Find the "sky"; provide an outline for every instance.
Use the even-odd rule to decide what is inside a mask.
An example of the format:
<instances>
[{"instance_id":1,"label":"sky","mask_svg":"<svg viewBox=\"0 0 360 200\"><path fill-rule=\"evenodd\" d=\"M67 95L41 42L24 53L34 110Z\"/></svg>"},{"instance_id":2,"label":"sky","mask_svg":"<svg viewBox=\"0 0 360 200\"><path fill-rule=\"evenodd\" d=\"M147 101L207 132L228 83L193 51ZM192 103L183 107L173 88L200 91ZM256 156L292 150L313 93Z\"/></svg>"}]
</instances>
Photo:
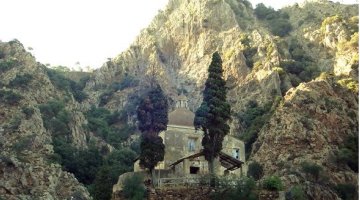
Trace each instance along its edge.
<instances>
[{"instance_id":1,"label":"sky","mask_svg":"<svg viewBox=\"0 0 360 200\"><path fill-rule=\"evenodd\" d=\"M31 52L39 62L53 66L63 65L71 68L82 67L99 68L108 58L112 58L128 48L142 29L147 27L158 11L165 8L168 0L0 0L2 8L0 14L1 23L0 30L0 40L4 42L14 39L18 39L27 48L31 47ZM277 9L303 0L291 0L285 1L275 0L271 1L261 0L250 0L254 7L261 2L268 6L270 1L271 7ZM342 3L358 3L358 0L338 0Z\"/></svg>"}]
</instances>

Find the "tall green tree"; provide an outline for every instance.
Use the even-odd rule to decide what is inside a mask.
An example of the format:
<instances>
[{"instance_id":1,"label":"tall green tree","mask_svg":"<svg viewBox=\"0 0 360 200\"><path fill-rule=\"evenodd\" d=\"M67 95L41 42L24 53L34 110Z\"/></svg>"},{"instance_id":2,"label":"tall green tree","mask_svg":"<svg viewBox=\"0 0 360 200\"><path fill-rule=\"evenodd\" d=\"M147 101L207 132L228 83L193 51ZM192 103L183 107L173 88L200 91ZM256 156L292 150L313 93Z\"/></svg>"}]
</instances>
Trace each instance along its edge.
<instances>
[{"instance_id":1,"label":"tall green tree","mask_svg":"<svg viewBox=\"0 0 360 200\"><path fill-rule=\"evenodd\" d=\"M140 164L149 170L152 176L152 182L155 183L155 176L154 169L158 162L163 161L165 152L165 147L162 138L158 136L161 131L165 131L167 129L168 119L168 103L166 95L163 92L160 86L156 84L155 88L154 85L150 90L141 100L137 109L138 127L142 134L140 148Z\"/></svg>"},{"instance_id":2,"label":"tall green tree","mask_svg":"<svg viewBox=\"0 0 360 200\"><path fill-rule=\"evenodd\" d=\"M222 143L225 136L229 133L230 128L227 122L231 118L230 113L230 106L226 99L227 90L226 83L223 77L222 61L220 56L218 52L215 52L212 56L212 60L210 65L208 69L208 77L205 84L205 88L203 92L203 100L201 105L198 109L195 114L194 125L196 129L202 129L204 133L202 143L205 159L208 161L210 174L214 176L214 160L218 155L222 149Z\"/></svg>"}]
</instances>

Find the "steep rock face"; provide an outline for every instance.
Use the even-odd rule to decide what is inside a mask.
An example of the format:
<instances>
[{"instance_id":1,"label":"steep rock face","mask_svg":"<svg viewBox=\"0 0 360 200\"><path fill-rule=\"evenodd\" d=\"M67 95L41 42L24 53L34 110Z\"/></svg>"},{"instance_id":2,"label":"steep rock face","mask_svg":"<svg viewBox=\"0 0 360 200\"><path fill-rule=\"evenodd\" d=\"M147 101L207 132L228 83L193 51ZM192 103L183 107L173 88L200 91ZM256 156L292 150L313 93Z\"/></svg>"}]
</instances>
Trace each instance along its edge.
<instances>
[{"instance_id":1,"label":"steep rock face","mask_svg":"<svg viewBox=\"0 0 360 200\"><path fill-rule=\"evenodd\" d=\"M0 57L1 66L0 81L1 79L0 127L0 197L7 199L69 199L73 196L82 197L86 199L90 199L89 194L85 188L76 179L73 175L63 171L60 165L56 164L52 164L49 158L53 153L52 139L51 134L44 128L42 116L36 105L44 103L52 99L60 99L64 94L53 86L46 73L45 67L36 62L33 56L25 51L23 46L17 41L12 41L8 43L0 43L1 59ZM77 130L83 122L82 113L73 113L74 122L69 126ZM74 144L81 146L84 144L83 131L73 131ZM76 105L69 103L67 109L73 109Z\"/></svg>"},{"instance_id":2,"label":"steep rock face","mask_svg":"<svg viewBox=\"0 0 360 200\"><path fill-rule=\"evenodd\" d=\"M283 104L278 108L268 124L262 130L259 134L259 138L253 145L252 159L257 161L263 164L266 175L277 174L284 180L287 186L298 184L305 184L308 195L314 199L336 199L336 194L332 191L330 187L321 186L321 190L316 189L320 184L309 182L301 168L302 164L305 162L315 163L323 167L324 176L329 178L327 184L349 183L356 184L358 181L358 174L347 168L339 167L334 160L335 153L345 141L347 137L357 133L358 117L358 97L350 91L329 80L321 80L320 79L307 83L301 84L296 88L289 90L284 98Z\"/></svg>"},{"instance_id":3,"label":"steep rock face","mask_svg":"<svg viewBox=\"0 0 360 200\"><path fill-rule=\"evenodd\" d=\"M266 33L260 25L258 25L252 14L252 9L242 1L221 1L217 0L205 1L197 1L193 0L185 1L171 0L165 10L159 12L149 27L143 30L129 49L107 63L95 73L94 79L88 83L86 89L91 95L91 103L96 103L99 97L104 90L99 88L109 87L111 83L123 80L127 73L141 80L146 80L154 69L157 74L157 79L172 101L177 96L179 90L185 89L190 101L189 106L194 112L201 103L201 94L207 75L207 70L214 52L218 50L223 59L224 76L230 89L228 97L233 104L233 109L236 114L250 99L256 99L261 103L271 100L274 94L280 95L280 80L277 72L272 70L273 66L279 66L279 54L276 48L268 48L276 46L272 36ZM244 50L252 48L259 66L254 71L246 62ZM130 101L125 91L116 91L106 107L112 108L116 101L115 97L122 96L126 102ZM231 129L235 134L236 119ZM146 85L146 81L141 81L140 88ZM239 16L248 16L243 21ZM249 28L250 24L255 26Z\"/></svg>"}]
</instances>

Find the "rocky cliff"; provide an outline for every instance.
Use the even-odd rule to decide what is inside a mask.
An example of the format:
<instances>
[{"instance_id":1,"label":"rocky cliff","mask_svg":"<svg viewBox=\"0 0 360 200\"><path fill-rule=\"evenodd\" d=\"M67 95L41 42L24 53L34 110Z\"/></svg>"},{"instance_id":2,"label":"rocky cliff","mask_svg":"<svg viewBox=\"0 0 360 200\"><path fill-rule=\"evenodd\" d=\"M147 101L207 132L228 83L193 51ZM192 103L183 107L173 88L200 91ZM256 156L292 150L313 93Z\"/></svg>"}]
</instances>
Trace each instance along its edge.
<instances>
[{"instance_id":1,"label":"rocky cliff","mask_svg":"<svg viewBox=\"0 0 360 200\"><path fill-rule=\"evenodd\" d=\"M105 106L112 105L121 98L125 104L130 101L129 94L144 86L144 82L137 85L133 89L117 90L107 93L111 83L122 80L130 75L144 81L149 75L156 71L158 81L166 91L172 101L180 91L184 91L190 98L190 108L195 111L201 100L201 94L207 74L207 69L213 52L219 51L222 56L225 75L229 89L228 98L232 105L233 119L230 133L245 140L248 146L250 162L257 161L264 164L265 175L279 175L286 183L288 188L292 185L306 183L308 197L314 199L336 199L337 195L334 191L336 184L349 183L356 184L358 177L357 172L334 161L337 154L347 137L357 136L358 110L358 16L356 6L347 6L327 1L314 1L292 6L276 11L269 9L266 15L259 10L252 8L247 1L223 0L197 1L183 1L171 0L165 10L159 12L149 27L143 30L129 49L105 64L102 68L95 72L95 77L87 84L87 90L100 98L107 94ZM328 182L315 183L301 171L303 164L307 162L323 166L323 175L328 178ZM256 108L262 115L251 118L253 122L247 125L247 118ZM94 103L100 99L92 98ZM290 172L301 170L298 174ZM325 188L316 189L317 185Z\"/></svg>"},{"instance_id":2,"label":"rocky cliff","mask_svg":"<svg viewBox=\"0 0 360 200\"><path fill-rule=\"evenodd\" d=\"M153 75L168 95L171 105L179 93L183 92L189 97L191 110L195 111L201 102L201 95L207 75L207 70L213 52L218 51L223 59L224 75L229 88L228 99L232 107L231 135L243 139L246 143L249 162L257 161L264 166L265 176L278 175L286 184L286 190L294 185L303 184L307 195L310 199L337 199L336 186L345 183L357 184L358 174L351 159L353 145L348 146L349 140L358 137L358 11L356 6L348 6L326 1L314 1L292 6L276 11L269 8L253 8L247 0L169 0L167 7L159 12L148 28L144 29L128 49L106 63L92 75L83 91L74 83L65 81L41 64L16 41L0 44L0 197L7 199L68 199L73 198L90 199L88 191L74 176L67 167L59 165L59 149L64 150L64 142L78 149L87 150L93 140L104 156L123 145L118 136L136 132L125 125L133 126L136 121L134 114L136 102ZM321 175L313 176L305 168L306 164L314 166L322 166ZM99 170L100 183L106 171L106 169ZM129 146L135 137L130 137L125 146ZM124 132L118 131L125 127Z\"/></svg>"},{"instance_id":3,"label":"rocky cliff","mask_svg":"<svg viewBox=\"0 0 360 200\"><path fill-rule=\"evenodd\" d=\"M53 154L52 137L50 132L44 127L44 123L38 105L46 102L52 99L62 99L62 96L66 96L63 91L56 88L49 79L45 66L36 62L34 57L30 53L26 52L21 43L15 40L8 43L0 43L0 78L1 82L0 97L0 188L0 197L4 199L66 199L75 198L90 199L89 194L85 187L80 184L73 174L63 171L61 165L51 162L50 158ZM82 121L76 119L81 118L82 114L74 111L74 107L78 106L73 99L69 99L67 105L68 109L72 111L73 124L69 126L75 131L71 131L74 144L81 146L84 145L83 136L84 132L80 130Z\"/></svg>"}]
</instances>

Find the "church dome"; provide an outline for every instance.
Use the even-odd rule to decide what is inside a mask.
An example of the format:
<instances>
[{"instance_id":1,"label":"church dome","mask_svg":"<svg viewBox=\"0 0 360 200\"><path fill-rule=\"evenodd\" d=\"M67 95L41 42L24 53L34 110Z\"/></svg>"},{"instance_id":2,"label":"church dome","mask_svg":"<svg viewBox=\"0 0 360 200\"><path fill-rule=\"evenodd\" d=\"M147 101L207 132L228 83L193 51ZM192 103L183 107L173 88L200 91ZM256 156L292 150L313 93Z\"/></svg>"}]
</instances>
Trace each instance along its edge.
<instances>
[{"instance_id":1,"label":"church dome","mask_svg":"<svg viewBox=\"0 0 360 200\"><path fill-rule=\"evenodd\" d=\"M195 115L194 113L189 110L185 108L178 108L176 109L170 113L169 114L169 120L168 124L171 125L188 126L192 127Z\"/></svg>"}]
</instances>

